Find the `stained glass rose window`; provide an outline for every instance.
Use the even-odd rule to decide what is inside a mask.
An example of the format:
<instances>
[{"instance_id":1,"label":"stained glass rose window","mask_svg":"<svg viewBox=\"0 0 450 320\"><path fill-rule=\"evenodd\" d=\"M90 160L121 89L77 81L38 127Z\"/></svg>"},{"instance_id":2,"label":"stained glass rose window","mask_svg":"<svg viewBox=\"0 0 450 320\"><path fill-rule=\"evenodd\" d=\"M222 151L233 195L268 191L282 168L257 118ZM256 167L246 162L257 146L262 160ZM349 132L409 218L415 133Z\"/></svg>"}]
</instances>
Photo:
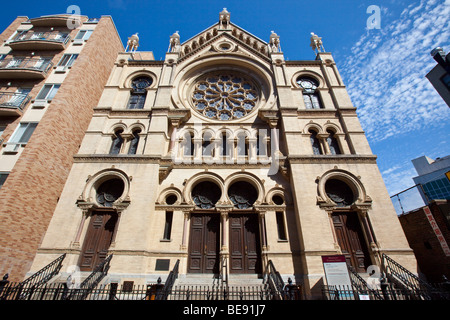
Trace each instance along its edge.
<instances>
[{"instance_id":1,"label":"stained glass rose window","mask_svg":"<svg viewBox=\"0 0 450 320\"><path fill-rule=\"evenodd\" d=\"M259 96L257 88L255 84L245 76L238 74L224 72L206 76L197 82L192 95L192 101L194 106L197 111L208 118L222 120L229 120L242 118L253 110L257 103Z\"/></svg>"}]
</instances>

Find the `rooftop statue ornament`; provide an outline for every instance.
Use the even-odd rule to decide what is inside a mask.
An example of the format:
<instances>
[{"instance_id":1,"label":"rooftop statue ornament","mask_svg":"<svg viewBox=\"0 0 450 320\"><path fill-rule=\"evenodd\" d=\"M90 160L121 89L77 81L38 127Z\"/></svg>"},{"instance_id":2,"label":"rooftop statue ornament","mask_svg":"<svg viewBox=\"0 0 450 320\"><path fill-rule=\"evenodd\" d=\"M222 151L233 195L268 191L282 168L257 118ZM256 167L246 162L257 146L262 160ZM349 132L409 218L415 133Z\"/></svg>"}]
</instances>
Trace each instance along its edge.
<instances>
[{"instance_id":1,"label":"rooftop statue ornament","mask_svg":"<svg viewBox=\"0 0 450 320\"><path fill-rule=\"evenodd\" d=\"M222 12L220 12L219 20L220 24L223 29L228 29L230 22L230 14L225 7L224 7Z\"/></svg>"},{"instance_id":2,"label":"rooftop statue ornament","mask_svg":"<svg viewBox=\"0 0 450 320\"><path fill-rule=\"evenodd\" d=\"M324 52L325 50L323 46L322 39L322 38L313 33L311 33L311 40L310 45L314 51L318 53L319 52Z\"/></svg>"},{"instance_id":3,"label":"rooftop statue ornament","mask_svg":"<svg viewBox=\"0 0 450 320\"><path fill-rule=\"evenodd\" d=\"M273 31L271 31L271 34L269 44L270 51L273 53L281 52L280 41L280 37Z\"/></svg>"},{"instance_id":4,"label":"rooftop statue ornament","mask_svg":"<svg viewBox=\"0 0 450 320\"><path fill-rule=\"evenodd\" d=\"M135 34L128 38L127 46L125 50L126 53L128 49L131 50L129 51L135 53L139 45L139 40L138 33L135 33Z\"/></svg>"},{"instance_id":5,"label":"rooftop statue ornament","mask_svg":"<svg viewBox=\"0 0 450 320\"><path fill-rule=\"evenodd\" d=\"M170 38L169 52L179 52L181 48L180 43L180 37L178 33L178 31L176 31Z\"/></svg>"}]
</instances>

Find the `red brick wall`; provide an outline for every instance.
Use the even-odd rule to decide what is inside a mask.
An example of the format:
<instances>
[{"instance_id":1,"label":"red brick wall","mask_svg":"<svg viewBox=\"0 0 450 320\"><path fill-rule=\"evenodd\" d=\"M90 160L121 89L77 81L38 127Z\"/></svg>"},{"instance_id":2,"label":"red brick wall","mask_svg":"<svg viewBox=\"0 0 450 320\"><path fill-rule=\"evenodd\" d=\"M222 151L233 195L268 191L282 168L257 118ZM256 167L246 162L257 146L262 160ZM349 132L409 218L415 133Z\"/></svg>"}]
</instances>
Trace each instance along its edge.
<instances>
[{"instance_id":1,"label":"red brick wall","mask_svg":"<svg viewBox=\"0 0 450 320\"><path fill-rule=\"evenodd\" d=\"M414 252L420 268L420 272L424 274L429 282L442 282L442 275L446 275L450 280L450 257L445 256L442 248L425 214L423 208L411 212L400 216L399 218L410 246ZM448 212L450 205L450 201L438 200L428 205L438 226L450 247L450 232L449 227L443 212Z\"/></svg>"},{"instance_id":2,"label":"red brick wall","mask_svg":"<svg viewBox=\"0 0 450 320\"><path fill-rule=\"evenodd\" d=\"M93 108L97 104L110 73L118 52L124 49L110 17L102 17L97 26L49 107L0 191L0 273L9 272L11 281L21 281L29 269L49 223L72 164L72 157L78 150L93 113Z\"/></svg>"}]
</instances>

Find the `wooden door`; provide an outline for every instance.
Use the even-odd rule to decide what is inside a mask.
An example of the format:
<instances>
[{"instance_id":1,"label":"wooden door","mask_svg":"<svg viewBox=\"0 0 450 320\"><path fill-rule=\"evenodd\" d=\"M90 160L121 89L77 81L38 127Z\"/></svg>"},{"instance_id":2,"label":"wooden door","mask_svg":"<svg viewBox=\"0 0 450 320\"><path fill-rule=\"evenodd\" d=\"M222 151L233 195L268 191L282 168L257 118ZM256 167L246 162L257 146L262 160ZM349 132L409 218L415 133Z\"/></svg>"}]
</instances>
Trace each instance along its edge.
<instances>
[{"instance_id":1,"label":"wooden door","mask_svg":"<svg viewBox=\"0 0 450 320\"><path fill-rule=\"evenodd\" d=\"M262 273L261 256L258 216L255 214L230 214L229 218L230 252L230 273L249 273L258 274Z\"/></svg>"},{"instance_id":2,"label":"wooden door","mask_svg":"<svg viewBox=\"0 0 450 320\"><path fill-rule=\"evenodd\" d=\"M84 242L83 249L81 254L80 269L82 271L91 271L107 257L107 253L112 241L117 221L117 214L113 212L93 212Z\"/></svg>"},{"instance_id":3,"label":"wooden door","mask_svg":"<svg viewBox=\"0 0 450 320\"><path fill-rule=\"evenodd\" d=\"M191 214L191 226L189 246L188 272L193 273L212 273L217 274L219 273L220 251L220 215L216 214Z\"/></svg>"},{"instance_id":4,"label":"wooden door","mask_svg":"<svg viewBox=\"0 0 450 320\"><path fill-rule=\"evenodd\" d=\"M371 264L370 257L358 217L357 213L353 212L346 213L333 213L332 217L337 238L338 243L342 251L342 254L346 257L347 263L353 266L357 272L366 272L367 267Z\"/></svg>"}]
</instances>

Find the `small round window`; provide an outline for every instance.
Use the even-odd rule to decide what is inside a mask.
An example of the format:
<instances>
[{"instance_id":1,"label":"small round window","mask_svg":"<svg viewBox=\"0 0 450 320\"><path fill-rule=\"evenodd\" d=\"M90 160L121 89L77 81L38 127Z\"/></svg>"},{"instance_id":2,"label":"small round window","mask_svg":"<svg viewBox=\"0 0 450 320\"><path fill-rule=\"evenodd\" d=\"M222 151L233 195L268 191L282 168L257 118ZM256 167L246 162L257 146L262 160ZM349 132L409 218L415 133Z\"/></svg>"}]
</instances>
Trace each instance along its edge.
<instances>
[{"instance_id":1,"label":"small round window","mask_svg":"<svg viewBox=\"0 0 450 320\"><path fill-rule=\"evenodd\" d=\"M99 205L106 207L112 207L113 203L122 196L124 189L124 183L122 179L114 178L104 182L98 187L97 192L97 201Z\"/></svg>"},{"instance_id":2,"label":"small round window","mask_svg":"<svg viewBox=\"0 0 450 320\"><path fill-rule=\"evenodd\" d=\"M332 201L336 203L338 207L343 207L351 205L355 201L355 197L350 187L344 182L340 180L336 179L331 179L326 182L325 186L325 190L327 195Z\"/></svg>"}]
</instances>

